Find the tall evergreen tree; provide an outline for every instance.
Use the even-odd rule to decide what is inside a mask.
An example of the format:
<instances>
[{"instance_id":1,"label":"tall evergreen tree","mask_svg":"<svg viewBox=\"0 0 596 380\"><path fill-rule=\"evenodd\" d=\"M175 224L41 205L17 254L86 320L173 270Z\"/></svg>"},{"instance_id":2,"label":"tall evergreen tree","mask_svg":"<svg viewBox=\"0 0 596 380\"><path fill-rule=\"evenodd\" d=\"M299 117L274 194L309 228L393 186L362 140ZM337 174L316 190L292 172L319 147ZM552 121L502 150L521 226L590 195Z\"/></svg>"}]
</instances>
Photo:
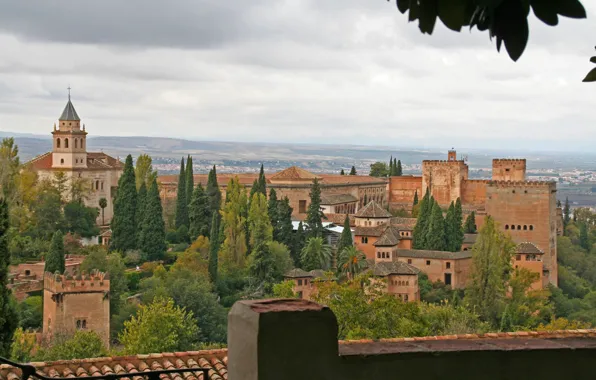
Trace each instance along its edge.
<instances>
[{"instance_id":1,"label":"tall evergreen tree","mask_svg":"<svg viewBox=\"0 0 596 380\"><path fill-rule=\"evenodd\" d=\"M218 183L216 169L215 164L210 171L208 177L208 181L206 187L206 193L209 198L210 210L210 215L218 214L221 207L221 192Z\"/></svg>"},{"instance_id":2,"label":"tall evergreen tree","mask_svg":"<svg viewBox=\"0 0 596 380\"><path fill-rule=\"evenodd\" d=\"M258 190L266 197L267 197L266 178L264 172L264 168L263 164L261 164L258 181L259 185Z\"/></svg>"},{"instance_id":3,"label":"tall evergreen tree","mask_svg":"<svg viewBox=\"0 0 596 380\"><path fill-rule=\"evenodd\" d=\"M565 203L563 211L563 222L565 228L571 220L570 213L570 207L568 197L566 197Z\"/></svg>"},{"instance_id":4,"label":"tall evergreen tree","mask_svg":"<svg viewBox=\"0 0 596 380\"><path fill-rule=\"evenodd\" d=\"M132 156L128 155L125 162L123 173L119 179L118 186L114 202L114 214L111 223L112 237L110 243L110 249L122 252L129 250L135 249L137 244L136 218L137 198L136 183L135 174L132 161Z\"/></svg>"},{"instance_id":5,"label":"tall evergreen tree","mask_svg":"<svg viewBox=\"0 0 596 380\"><path fill-rule=\"evenodd\" d=\"M269 193L268 208L268 213L273 230L273 240L279 241L277 238L276 231L278 228L277 226L279 222L279 214L278 216L279 203L275 189L272 188Z\"/></svg>"},{"instance_id":6,"label":"tall evergreen tree","mask_svg":"<svg viewBox=\"0 0 596 380\"><path fill-rule=\"evenodd\" d=\"M3 195L0 199L0 356L5 357L9 357L12 340L15 331L19 324L17 311L15 307L16 302L11 302L12 293L8 286L8 278L10 259L10 252L8 246L9 214L8 205L6 200Z\"/></svg>"},{"instance_id":7,"label":"tall evergreen tree","mask_svg":"<svg viewBox=\"0 0 596 380\"><path fill-rule=\"evenodd\" d=\"M477 229L475 221L475 213L473 210L468 216L466 219L464 226L464 232L472 234L477 232Z\"/></svg>"},{"instance_id":8,"label":"tall evergreen tree","mask_svg":"<svg viewBox=\"0 0 596 380\"><path fill-rule=\"evenodd\" d=\"M321 190L320 185L317 178L315 178L312 185L310 195L310 204L308 208L306 217L305 221L307 226L306 227L308 238L317 237L323 237L323 230L322 219L325 218L320 206L321 202Z\"/></svg>"},{"instance_id":9,"label":"tall evergreen tree","mask_svg":"<svg viewBox=\"0 0 596 380\"><path fill-rule=\"evenodd\" d=\"M140 246L140 237L144 221L144 214L146 202L147 195L147 191L146 182L142 181L137 196L136 220L137 222L137 237L138 241L137 243L137 247Z\"/></svg>"},{"instance_id":10,"label":"tall evergreen tree","mask_svg":"<svg viewBox=\"0 0 596 380\"><path fill-rule=\"evenodd\" d=\"M275 262L268 245L272 240L272 229L268 213L268 205L266 197L261 193L257 193L253 195L248 218L248 223L250 227L250 241L252 248L250 266L249 270L252 276L258 280L264 287L265 292L270 292L274 277L273 275Z\"/></svg>"},{"instance_id":11,"label":"tall evergreen tree","mask_svg":"<svg viewBox=\"0 0 596 380\"><path fill-rule=\"evenodd\" d=\"M153 261L162 259L165 253L167 247L165 241L165 225L163 217L163 211L156 178L154 179L149 188L146 199L145 210L143 217L143 224L140 241L140 248L147 256L149 260Z\"/></svg>"},{"instance_id":12,"label":"tall evergreen tree","mask_svg":"<svg viewBox=\"0 0 596 380\"><path fill-rule=\"evenodd\" d=\"M393 159L392 154L390 157L388 169L388 174L389 176L393 176L394 174L393 163Z\"/></svg>"},{"instance_id":13,"label":"tall evergreen tree","mask_svg":"<svg viewBox=\"0 0 596 380\"><path fill-rule=\"evenodd\" d=\"M446 250L445 229L445 221L440 206L435 199L431 211L431 215L426 235L426 249L431 250L443 251Z\"/></svg>"},{"instance_id":14,"label":"tall evergreen tree","mask_svg":"<svg viewBox=\"0 0 596 380\"><path fill-rule=\"evenodd\" d=\"M580 223L580 228L579 243L581 247L589 251L590 249L589 237L588 232L587 222L584 222Z\"/></svg>"},{"instance_id":15,"label":"tall evergreen tree","mask_svg":"<svg viewBox=\"0 0 596 380\"><path fill-rule=\"evenodd\" d=\"M413 206L416 206L419 202L417 190L416 189L413 202Z\"/></svg>"},{"instance_id":16,"label":"tall evergreen tree","mask_svg":"<svg viewBox=\"0 0 596 380\"><path fill-rule=\"evenodd\" d=\"M429 224L430 220L430 213L434 202L434 198L431 198L429 189L427 188L426 192L421 202L420 201L420 206L416 224L413 230L413 249L425 249L426 245L426 236L427 228Z\"/></svg>"},{"instance_id":17,"label":"tall evergreen tree","mask_svg":"<svg viewBox=\"0 0 596 380\"><path fill-rule=\"evenodd\" d=\"M210 222L209 218L211 217L209 198L201 184L200 183L194 188L189 208L189 234L192 241L196 240L199 236L210 236Z\"/></svg>"},{"instance_id":18,"label":"tall evergreen tree","mask_svg":"<svg viewBox=\"0 0 596 380\"><path fill-rule=\"evenodd\" d=\"M396 175L398 176L402 176L403 174L401 161L399 160L398 160L396 165Z\"/></svg>"},{"instance_id":19,"label":"tall evergreen tree","mask_svg":"<svg viewBox=\"0 0 596 380\"><path fill-rule=\"evenodd\" d=\"M220 240L218 235L219 227L219 219L218 214L213 214L211 225L210 237L212 237L210 241L209 252L208 270L212 283L216 283L218 275L218 256L220 244Z\"/></svg>"},{"instance_id":20,"label":"tall evergreen tree","mask_svg":"<svg viewBox=\"0 0 596 380\"><path fill-rule=\"evenodd\" d=\"M189 154L187 158L186 169L186 176L185 180L186 188L186 194L187 200L186 198L187 205L191 205L190 204L192 200L192 196L194 191L194 179L193 162L192 158Z\"/></svg>"},{"instance_id":21,"label":"tall evergreen tree","mask_svg":"<svg viewBox=\"0 0 596 380\"><path fill-rule=\"evenodd\" d=\"M353 246L353 240L350 226L350 222L349 215L346 214L343 227L343 230L340 236L337 247L337 256L341 255L342 251L347 248Z\"/></svg>"},{"instance_id":22,"label":"tall evergreen tree","mask_svg":"<svg viewBox=\"0 0 596 380\"><path fill-rule=\"evenodd\" d=\"M237 177L232 177L228 183L226 190L226 200L221 213L222 217L221 221L224 232L225 239L222 246L222 264L228 268L244 268L247 250L246 224L247 206L247 197L246 190L240 183Z\"/></svg>"},{"instance_id":23,"label":"tall evergreen tree","mask_svg":"<svg viewBox=\"0 0 596 380\"><path fill-rule=\"evenodd\" d=\"M48 272L53 273L57 272L61 274L65 272L65 252L64 248L63 235L61 231L56 231L53 236L51 241L49 250L45 261L44 272Z\"/></svg>"},{"instance_id":24,"label":"tall evergreen tree","mask_svg":"<svg viewBox=\"0 0 596 380\"><path fill-rule=\"evenodd\" d=\"M349 175L357 175L357 173L354 165L351 169Z\"/></svg>"},{"instance_id":25,"label":"tall evergreen tree","mask_svg":"<svg viewBox=\"0 0 596 380\"><path fill-rule=\"evenodd\" d=\"M344 169L342 168L340 172L340 175L343 175L341 176L345 175Z\"/></svg>"},{"instance_id":26,"label":"tall evergreen tree","mask_svg":"<svg viewBox=\"0 0 596 380\"><path fill-rule=\"evenodd\" d=\"M277 216L278 220L274 228L274 240L284 244L289 248L292 249L294 244L294 238L292 219L292 214L293 210L290 204L288 197L286 196L281 200L277 202L278 207L277 212Z\"/></svg>"},{"instance_id":27,"label":"tall evergreen tree","mask_svg":"<svg viewBox=\"0 0 596 380\"><path fill-rule=\"evenodd\" d=\"M460 251L464 241L463 216L463 212L462 208L461 199L458 197L455 203L454 217L453 226L453 231L456 237L455 241L454 250L455 252Z\"/></svg>"},{"instance_id":28,"label":"tall evergreen tree","mask_svg":"<svg viewBox=\"0 0 596 380\"><path fill-rule=\"evenodd\" d=\"M445 226L445 250L448 251L455 252L457 243L456 242L457 236L456 238L455 221L455 206L453 200L450 205L446 214L444 226Z\"/></svg>"},{"instance_id":29,"label":"tall evergreen tree","mask_svg":"<svg viewBox=\"0 0 596 380\"><path fill-rule=\"evenodd\" d=\"M177 229L184 225L188 227L188 207L186 191L187 191L186 182L186 176L187 174L185 168L184 157L181 160L180 170L178 179L177 196L176 205L175 222L175 226Z\"/></svg>"},{"instance_id":30,"label":"tall evergreen tree","mask_svg":"<svg viewBox=\"0 0 596 380\"><path fill-rule=\"evenodd\" d=\"M294 262L294 267L301 268L301 253L306 241L306 236L302 222L300 222L297 230L294 236L294 241L293 248L291 252L292 258Z\"/></svg>"}]
</instances>

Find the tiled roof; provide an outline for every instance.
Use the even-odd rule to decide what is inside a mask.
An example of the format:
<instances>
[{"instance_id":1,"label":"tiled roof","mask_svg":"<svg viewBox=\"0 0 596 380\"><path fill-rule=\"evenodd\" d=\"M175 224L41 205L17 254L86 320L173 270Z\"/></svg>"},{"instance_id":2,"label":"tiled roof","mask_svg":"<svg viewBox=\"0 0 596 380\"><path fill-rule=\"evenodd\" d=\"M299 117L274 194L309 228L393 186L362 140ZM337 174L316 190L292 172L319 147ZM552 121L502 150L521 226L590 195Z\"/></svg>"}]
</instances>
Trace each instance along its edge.
<instances>
[{"instance_id":1,"label":"tiled roof","mask_svg":"<svg viewBox=\"0 0 596 380\"><path fill-rule=\"evenodd\" d=\"M119 357L110 357L56 361L47 363L43 362L30 363L41 373L50 377L70 377L74 378L124 373L185 368L209 368L209 380L227 380L227 349L196 351L139 355ZM0 365L0 380L20 380L22 375L20 370L7 365ZM203 379L200 372L193 373L161 375L161 379L173 379L178 380Z\"/></svg>"},{"instance_id":2,"label":"tiled roof","mask_svg":"<svg viewBox=\"0 0 596 380\"><path fill-rule=\"evenodd\" d=\"M324 194L322 195L321 196L321 205L333 205L337 204L357 202L358 200L359 199L350 194Z\"/></svg>"},{"instance_id":3,"label":"tiled roof","mask_svg":"<svg viewBox=\"0 0 596 380\"><path fill-rule=\"evenodd\" d=\"M530 254L541 255L545 253L537 247L533 243L529 242L522 242L517 245L516 249L516 253L521 254Z\"/></svg>"},{"instance_id":4,"label":"tiled roof","mask_svg":"<svg viewBox=\"0 0 596 380\"><path fill-rule=\"evenodd\" d=\"M389 218L392 216L388 211L383 208L375 201L371 201L365 206L356 213L356 217L367 218Z\"/></svg>"},{"instance_id":5,"label":"tiled roof","mask_svg":"<svg viewBox=\"0 0 596 380\"><path fill-rule=\"evenodd\" d=\"M421 271L413 266L409 264L399 261L388 261L375 263L373 259L367 261L369 268L371 268L374 275L377 276L383 277L394 274L399 275L416 275Z\"/></svg>"},{"instance_id":6,"label":"tiled roof","mask_svg":"<svg viewBox=\"0 0 596 380\"><path fill-rule=\"evenodd\" d=\"M466 259L472 257L472 252L470 251L451 252L445 251L419 250L398 249L396 255L399 257L420 258L437 259Z\"/></svg>"},{"instance_id":7,"label":"tiled roof","mask_svg":"<svg viewBox=\"0 0 596 380\"><path fill-rule=\"evenodd\" d=\"M25 164L25 165L30 167L33 170L38 170L51 169L52 165L52 152L48 152L34 158Z\"/></svg>"},{"instance_id":8,"label":"tiled roof","mask_svg":"<svg viewBox=\"0 0 596 380\"><path fill-rule=\"evenodd\" d=\"M394 226L390 226L385 229L385 231L377 241L372 244L375 246L394 246L398 245L400 239L399 234L399 229Z\"/></svg>"},{"instance_id":9,"label":"tiled roof","mask_svg":"<svg viewBox=\"0 0 596 380\"><path fill-rule=\"evenodd\" d=\"M472 234L466 233L468 234L464 234L464 239L463 243L466 244L473 244L475 243L477 238L477 234Z\"/></svg>"},{"instance_id":10,"label":"tiled roof","mask_svg":"<svg viewBox=\"0 0 596 380\"><path fill-rule=\"evenodd\" d=\"M124 164L118 160L102 152L89 152L87 155L87 169L123 169ZM29 165L32 170L48 170L52 169L52 152L48 152L34 158L24 165Z\"/></svg>"},{"instance_id":11,"label":"tiled roof","mask_svg":"<svg viewBox=\"0 0 596 380\"><path fill-rule=\"evenodd\" d=\"M326 221L333 223L339 226L343 226L345 219L346 215L344 214L331 214L325 213ZM350 226L354 226L355 225L355 221L353 217L349 217Z\"/></svg>"},{"instance_id":12,"label":"tiled roof","mask_svg":"<svg viewBox=\"0 0 596 380\"><path fill-rule=\"evenodd\" d=\"M80 121L80 119L69 97L68 101L59 119L59 120L64 121Z\"/></svg>"},{"instance_id":13,"label":"tiled roof","mask_svg":"<svg viewBox=\"0 0 596 380\"><path fill-rule=\"evenodd\" d=\"M393 217L392 217L389 224L399 227L400 230L413 230L416 224L417 220L416 218Z\"/></svg>"},{"instance_id":14,"label":"tiled roof","mask_svg":"<svg viewBox=\"0 0 596 380\"><path fill-rule=\"evenodd\" d=\"M285 274L284 277L289 278L295 278L312 277L312 275L310 273L299 268L294 268Z\"/></svg>"},{"instance_id":15,"label":"tiled roof","mask_svg":"<svg viewBox=\"0 0 596 380\"><path fill-rule=\"evenodd\" d=\"M353 229L355 230L354 234L358 236L372 236L377 237L381 236L387 227L386 225L381 225L379 226L371 227L367 227L357 226Z\"/></svg>"},{"instance_id":16,"label":"tiled roof","mask_svg":"<svg viewBox=\"0 0 596 380\"><path fill-rule=\"evenodd\" d=\"M292 166L288 168L281 171L270 177L270 181L281 180L313 180L319 177L307 171L296 166Z\"/></svg>"}]
</instances>

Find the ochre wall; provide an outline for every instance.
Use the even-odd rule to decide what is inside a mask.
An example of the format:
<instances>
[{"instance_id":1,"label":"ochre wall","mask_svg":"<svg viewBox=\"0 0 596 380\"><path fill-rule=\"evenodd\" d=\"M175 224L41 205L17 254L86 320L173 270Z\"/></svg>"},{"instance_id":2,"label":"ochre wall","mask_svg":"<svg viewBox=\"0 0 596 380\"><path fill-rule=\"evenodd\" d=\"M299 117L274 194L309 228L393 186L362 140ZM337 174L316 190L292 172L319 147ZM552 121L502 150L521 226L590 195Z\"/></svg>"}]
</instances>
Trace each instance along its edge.
<instances>
[{"instance_id":1,"label":"ochre wall","mask_svg":"<svg viewBox=\"0 0 596 380\"><path fill-rule=\"evenodd\" d=\"M517 254L519 255L514 255L512 264L514 268L524 268L539 275L538 279L532 284L531 288L534 290L541 290L543 287L543 281L544 281L542 269L543 265L542 261L530 261L525 258L529 255L523 254Z\"/></svg>"},{"instance_id":2,"label":"ochre wall","mask_svg":"<svg viewBox=\"0 0 596 380\"><path fill-rule=\"evenodd\" d=\"M450 161L424 160L422 166L422 193L426 192L427 187L431 186L431 194L441 206L449 206L451 201L456 201L461 195L462 181L468 179L468 166L462 161Z\"/></svg>"},{"instance_id":3,"label":"ochre wall","mask_svg":"<svg viewBox=\"0 0 596 380\"><path fill-rule=\"evenodd\" d=\"M419 200L421 200L424 195L422 191L422 176L395 176L390 178L389 183L388 198L389 206L393 209L399 209L403 208L407 210L411 210L413 203L415 194L417 191Z\"/></svg>"},{"instance_id":4,"label":"ochre wall","mask_svg":"<svg viewBox=\"0 0 596 380\"><path fill-rule=\"evenodd\" d=\"M373 245L377 240L379 238L372 236L368 236L368 243L362 243L362 236L356 235L354 237L354 244L356 248L364 253L367 259L374 259L376 255L375 254L375 246Z\"/></svg>"},{"instance_id":5,"label":"ochre wall","mask_svg":"<svg viewBox=\"0 0 596 380\"><path fill-rule=\"evenodd\" d=\"M452 260L445 259L423 258L398 257L398 260L409 264L417 268L426 274L431 282L439 281L444 282L444 273L452 273L452 288L464 288L469 275L469 268L471 264L471 258ZM451 263L451 267L447 269L447 262ZM425 264L430 260L430 265Z\"/></svg>"},{"instance_id":6,"label":"ochre wall","mask_svg":"<svg viewBox=\"0 0 596 380\"><path fill-rule=\"evenodd\" d=\"M496 181L524 181L526 174L526 159L493 159L492 166L492 179Z\"/></svg>"},{"instance_id":7,"label":"ochre wall","mask_svg":"<svg viewBox=\"0 0 596 380\"><path fill-rule=\"evenodd\" d=\"M462 188L461 199L462 205L464 205L468 208L484 208L486 201L486 184L489 182L485 180L464 180L462 183Z\"/></svg>"}]
</instances>

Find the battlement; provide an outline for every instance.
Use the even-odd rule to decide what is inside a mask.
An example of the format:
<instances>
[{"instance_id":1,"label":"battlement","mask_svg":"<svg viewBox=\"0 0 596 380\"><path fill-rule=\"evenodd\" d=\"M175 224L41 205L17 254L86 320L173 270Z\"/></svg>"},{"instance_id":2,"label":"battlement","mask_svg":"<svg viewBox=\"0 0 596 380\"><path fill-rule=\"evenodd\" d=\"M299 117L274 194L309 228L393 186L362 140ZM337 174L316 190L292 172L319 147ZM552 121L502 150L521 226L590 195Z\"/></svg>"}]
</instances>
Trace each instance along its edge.
<instances>
[{"instance_id":1,"label":"battlement","mask_svg":"<svg viewBox=\"0 0 596 380\"><path fill-rule=\"evenodd\" d=\"M94 271L88 274L85 273L73 275L66 275L54 274L47 272L44 273L44 289L54 293L69 293L92 292L108 292L110 288L109 274L96 271Z\"/></svg>"},{"instance_id":2,"label":"battlement","mask_svg":"<svg viewBox=\"0 0 596 380\"><path fill-rule=\"evenodd\" d=\"M451 161L445 160L423 160L422 162L423 166L426 165L431 165L429 164L440 166L456 166L453 164L459 165L463 165L466 163L462 160L455 160Z\"/></svg>"},{"instance_id":3,"label":"battlement","mask_svg":"<svg viewBox=\"0 0 596 380\"><path fill-rule=\"evenodd\" d=\"M509 164L512 163L521 163L525 164L526 163L526 159L493 159L493 164L498 163L505 163Z\"/></svg>"},{"instance_id":4,"label":"battlement","mask_svg":"<svg viewBox=\"0 0 596 380\"><path fill-rule=\"evenodd\" d=\"M511 181L495 180L491 180L486 182L490 187L507 188L517 188L528 187L550 189L556 188L556 181Z\"/></svg>"}]
</instances>

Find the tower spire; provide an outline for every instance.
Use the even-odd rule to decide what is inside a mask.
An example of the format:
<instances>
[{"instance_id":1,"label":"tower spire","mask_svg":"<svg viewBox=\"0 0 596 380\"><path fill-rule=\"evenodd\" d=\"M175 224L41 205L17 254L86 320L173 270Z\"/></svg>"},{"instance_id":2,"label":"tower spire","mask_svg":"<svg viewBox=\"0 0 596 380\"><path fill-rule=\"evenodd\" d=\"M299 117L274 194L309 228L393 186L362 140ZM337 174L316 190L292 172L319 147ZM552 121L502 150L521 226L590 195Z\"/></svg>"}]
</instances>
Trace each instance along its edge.
<instances>
[{"instance_id":1,"label":"tower spire","mask_svg":"<svg viewBox=\"0 0 596 380\"><path fill-rule=\"evenodd\" d=\"M71 96L71 89L70 84L67 88L68 92L68 98L70 102Z\"/></svg>"}]
</instances>

